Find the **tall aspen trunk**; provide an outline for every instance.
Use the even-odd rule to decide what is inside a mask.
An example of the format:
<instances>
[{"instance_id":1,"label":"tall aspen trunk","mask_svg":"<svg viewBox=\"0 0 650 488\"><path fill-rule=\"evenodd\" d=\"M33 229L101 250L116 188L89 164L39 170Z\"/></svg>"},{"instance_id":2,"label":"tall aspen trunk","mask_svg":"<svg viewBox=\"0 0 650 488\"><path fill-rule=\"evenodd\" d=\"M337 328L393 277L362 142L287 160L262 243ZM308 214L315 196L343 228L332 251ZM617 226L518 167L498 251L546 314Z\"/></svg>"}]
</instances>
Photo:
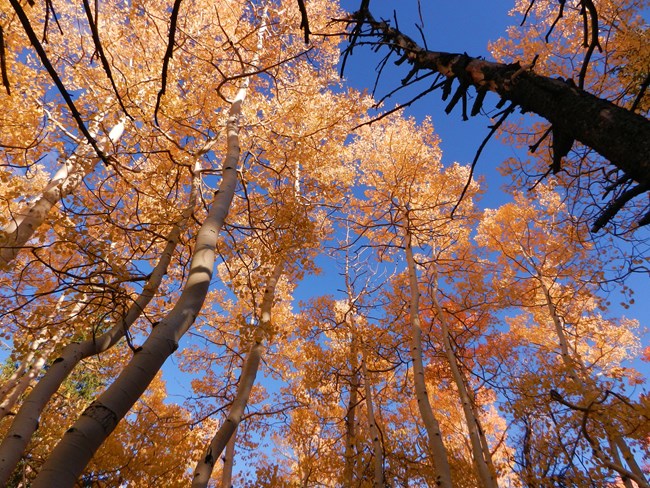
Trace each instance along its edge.
<instances>
[{"instance_id":1,"label":"tall aspen trunk","mask_svg":"<svg viewBox=\"0 0 650 488\"><path fill-rule=\"evenodd\" d=\"M237 429L235 429L226 447L225 453L223 459L223 464L221 484L221 488L233 488L232 477L234 465L234 461L235 451L237 436Z\"/></svg>"},{"instance_id":2,"label":"tall aspen trunk","mask_svg":"<svg viewBox=\"0 0 650 488\"><path fill-rule=\"evenodd\" d=\"M216 241L228 214L238 181L237 168L241 152L239 138L241 111L249 88L250 77L244 77L242 84L231 104L226 125L227 146L222 165L222 178L205 220L198 232L187 280L180 297L171 311L153 330L142 346L110 387L93 402L65 434L45 463L33 484L34 488L72 487L97 450L135 403L144 393L166 360L178 347L178 342L195 321L205 301L212 277L216 254ZM257 50L253 60L244 74L256 71L266 26L259 29Z\"/></svg>"},{"instance_id":3,"label":"tall aspen trunk","mask_svg":"<svg viewBox=\"0 0 650 488\"><path fill-rule=\"evenodd\" d=\"M13 387L4 397L0 405L0 419L1 419L8 415L15 407L21 395L30 387L45 365L46 361L46 357L49 353L51 348L47 347L46 350L37 355L35 359L31 358L33 361L29 366L27 370L22 372L18 382ZM53 344L58 339L52 338Z\"/></svg>"},{"instance_id":4,"label":"tall aspen trunk","mask_svg":"<svg viewBox=\"0 0 650 488\"><path fill-rule=\"evenodd\" d=\"M604 451L599 441L591 436L586 436L589 441L595 456L601 461L603 465L616 472L624 479L632 479L640 488L650 488L645 474L636 461L625 440L618 434L620 428L613 426L606 412L595 412L593 416L602 422L608 436L608 454ZM548 310L554 325L560 348L562 360L568 373L578 392L588 401L593 401L600 393L599 389L589 373L584 363L579 356L573 357L570 352L569 342L564 331L565 324L563 318L559 315L549 287L540 270L533 266L537 274L537 278L545 298ZM621 464L618 449L622 453L628 467Z\"/></svg>"},{"instance_id":5,"label":"tall aspen trunk","mask_svg":"<svg viewBox=\"0 0 650 488\"><path fill-rule=\"evenodd\" d=\"M608 443L614 447L610 449L612 456L613 461L617 464L623 466L622 460L620 456L620 452L614 441L611 436L608 436ZM622 481L625 488L635 488L630 478L626 477L622 477Z\"/></svg>"},{"instance_id":6,"label":"tall aspen trunk","mask_svg":"<svg viewBox=\"0 0 650 488\"><path fill-rule=\"evenodd\" d=\"M74 153L65 161L51 179L39 197L26 209L14 218L12 222L0 231L0 269L5 268L18 254L27 242L46 219L50 211L60 200L73 193L85 177L92 172L100 159L94 152L87 143L82 143L80 153ZM99 142L99 147L103 151L109 143L116 143L121 137L124 131L126 119L122 118L110 132L108 136L103 138Z\"/></svg>"},{"instance_id":7,"label":"tall aspen trunk","mask_svg":"<svg viewBox=\"0 0 650 488\"><path fill-rule=\"evenodd\" d=\"M345 462L343 476L343 486L352 486L354 475L354 469L356 457L356 444L357 432L356 434L358 396L359 384L359 379L357 354L356 335L351 331L350 355L349 357L351 378L349 396L345 426L345 449L344 456Z\"/></svg>"},{"instance_id":8,"label":"tall aspen trunk","mask_svg":"<svg viewBox=\"0 0 650 488\"><path fill-rule=\"evenodd\" d=\"M381 443L379 431L374 411L373 394L366 362L366 355L364 350L361 364L364 387L366 409L373 450L373 484L374 488L384 488L385 482L383 468L383 449Z\"/></svg>"},{"instance_id":9,"label":"tall aspen trunk","mask_svg":"<svg viewBox=\"0 0 650 488\"><path fill-rule=\"evenodd\" d=\"M271 316L277 282L282 274L284 268L282 262L276 265L264 291L260 309L260 320L254 335L253 343L246 357L239 380L237 392L227 417L214 436L204 455L197 464L195 469L192 488L207 487L215 464L236 430L242 418L255 381L262 355L265 349L264 343L272 334Z\"/></svg>"},{"instance_id":10,"label":"tall aspen trunk","mask_svg":"<svg viewBox=\"0 0 650 488\"><path fill-rule=\"evenodd\" d=\"M112 328L101 335L78 343L72 343L66 346L59 357L55 359L46 372L24 401L0 447L0 487L5 483L17 465L38 425L41 413L66 378L82 360L106 351L119 342L156 294L170 263L181 234L180 226L188 220L194 208L198 192L198 182L195 181L190 198L190 204L181 217L181 221L174 226L167 237L167 243L158 262L153 270L142 291L123 317Z\"/></svg>"},{"instance_id":11,"label":"tall aspen trunk","mask_svg":"<svg viewBox=\"0 0 650 488\"><path fill-rule=\"evenodd\" d=\"M444 351L451 370L453 379L458 390L469 434L474 463L482 486L486 488L498 488L495 477L496 473L493 465L489 448L481 439L483 430L479 418L476 414L473 391L470 394L470 389L461 370L451 342L450 328L443 310L437 298L438 288L437 273L434 269L433 286L431 298L436 309L441 327Z\"/></svg>"},{"instance_id":12,"label":"tall aspen trunk","mask_svg":"<svg viewBox=\"0 0 650 488\"><path fill-rule=\"evenodd\" d=\"M452 488L451 472L446 449L443 442L439 424L435 416L427 393L423 360L421 333L421 325L419 315L419 299L420 295L414 257L412 248L410 231L406 228L405 243L405 249L409 278L411 298L410 303L411 343L411 358L413 362L413 369L414 383L419 410L428 436L429 451L435 468L438 473L435 482L439 487Z\"/></svg>"},{"instance_id":13,"label":"tall aspen trunk","mask_svg":"<svg viewBox=\"0 0 650 488\"><path fill-rule=\"evenodd\" d=\"M40 335L37 339L30 343L28 352L21 362L20 365L5 382L0 389L0 420L8 415L16 404L18 399L26 390L31 384L33 380L40 372L45 363L46 358L51 352L62 334L61 327L59 327L53 337L47 337L47 332L43 329ZM67 294L63 291L58 298L53 310L48 316L49 321L53 320L61 311L61 307ZM83 302L79 301L75 306L72 311L67 314L69 318L74 317L81 308Z\"/></svg>"},{"instance_id":14,"label":"tall aspen trunk","mask_svg":"<svg viewBox=\"0 0 650 488\"><path fill-rule=\"evenodd\" d=\"M217 237L228 214L238 181L237 168L240 154L239 137L239 123L241 108L247 92L249 78L245 78L243 84L231 105L227 122L227 150L222 166L222 179L207 216L197 235L188 278L180 297L172 310L153 330L142 346L112 385L89 406L73 426L66 433L47 460L33 484L34 488L72 487L96 451L111 433L119 422L142 395L166 360L178 347L178 342L194 322L204 303L213 273Z\"/></svg>"}]
</instances>

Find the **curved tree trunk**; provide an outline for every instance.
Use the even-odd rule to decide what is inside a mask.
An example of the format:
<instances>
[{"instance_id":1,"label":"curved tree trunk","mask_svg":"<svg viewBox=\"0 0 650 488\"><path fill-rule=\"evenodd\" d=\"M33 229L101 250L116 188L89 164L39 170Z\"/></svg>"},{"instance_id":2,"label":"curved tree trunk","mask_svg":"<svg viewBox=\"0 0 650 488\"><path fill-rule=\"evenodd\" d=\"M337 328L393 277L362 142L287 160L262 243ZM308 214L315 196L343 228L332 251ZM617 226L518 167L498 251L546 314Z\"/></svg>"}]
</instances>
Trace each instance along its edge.
<instances>
[{"instance_id":1,"label":"curved tree trunk","mask_svg":"<svg viewBox=\"0 0 650 488\"><path fill-rule=\"evenodd\" d=\"M73 193L86 176L92 172L100 159L92 148L86 143L82 143L80 152L71 155L61 166L51 179L46 187L38 198L6 227L0 231L0 269L6 267L18 254L27 242L46 219L50 211L60 200ZM124 131L126 119L122 118L110 132L108 136L101 139L98 146L103 150L110 144L116 143L121 137Z\"/></svg>"},{"instance_id":2,"label":"curved tree trunk","mask_svg":"<svg viewBox=\"0 0 650 488\"><path fill-rule=\"evenodd\" d=\"M411 343L411 358L413 362L413 369L414 383L418 405L428 437L429 451L437 473L436 485L446 488L452 488L451 472L448 460L448 454L443 442L439 424L435 416L427 393L423 360L421 333L421 325L419 315L419 286L411 242L411 232L406 228L405 245L406 260L408 269L411 296L410 303Z\"/></svg>"},{"instance_id":3,"label":"curved tree trunk","mask_svg":"<svg viewBox=\"0 0 650 488\"><path fill-rule=\"evenodd\" d=\"M24 401L0 447L0 486L5 483L17 465L38 425L38 421L43 410L65 379L82 360L106 351L118 343L155 295L166 273L181 234L180 225L185 223L193 211L198 193L198 184L195 180L190 198L190 204L181 217L181 221L174 226L167 238L167 243L157 264L140 294L130 307L125 315L112 328L101 335L78 343L72 343L66 346Z\"/></svg>"},{"instance_id":4,"label":"curved tree trunk","mask_svg":"<svg viewBox=\"0 0 650 488\"><path fill-rule=\"evenodd\" d=\"M434 269L434 280L431 298L437 312L441 327L444 351L448 361L454 381L458 390L465 419L468 428L474 463L477 469L478 477L483 487L488 488L498 488L495 477L495 472L489 449L481 440L483 430L475 409L474 399L464 376L461 370L451 342L450 328L443 310L437 298L438 287L437 274Z\"/></svg>"},{"instance_id":5,"label":"curved tree trunk","mask_svg":"<svg viewBox=\"0 0 650 488\"><path fill-rule=\"evenodd\" d=\"M48 459L33 484L34 488L72 487L96 451L144 392L166 360L178 347L178 342L194 322L204 303L213 273L217 237L228 214L238 181L237 168L240 154L239 137L239 122L242 104L246 96L249 81L247 77L231 105L227 125L227 152L222 164L222 179L207 216L197 235L188 278L180 297L171 312L155 327L146 341L111 386L88 407L74 425L66 433Z\"/></svg>"},{"instance_id":6,"label":"curved tree trunk","mask_svg":"<svg viewBox=\"0 0 650 488\"><path fill-rule=\"evenodd\" d=\"M262 355L265 349L264 342L271 336L271 315L275 294L276 285L283 271L283 263L279 263L275 267L271 276L266 286L260 308L260 320L254 335L253 343L246 357L240 377L236 395L227 417L214 436L206 452L196 466L192 484L193 488L207 487L209 481L216 462L236 430L243 416L253 386L255 381Z\"/></svg>"}]
</instances>

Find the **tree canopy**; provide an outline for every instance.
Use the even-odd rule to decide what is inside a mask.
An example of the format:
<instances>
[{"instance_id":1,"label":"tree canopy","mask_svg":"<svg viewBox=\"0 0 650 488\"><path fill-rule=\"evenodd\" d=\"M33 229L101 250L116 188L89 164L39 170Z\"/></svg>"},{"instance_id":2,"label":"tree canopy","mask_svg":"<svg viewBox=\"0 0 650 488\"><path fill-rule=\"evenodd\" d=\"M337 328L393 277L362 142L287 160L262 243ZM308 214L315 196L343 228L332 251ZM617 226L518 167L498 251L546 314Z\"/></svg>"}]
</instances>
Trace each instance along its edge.
<instances>
[{"instance_id":1,"label":"tree canopy","mask_svg":"<svg viewBox=\"0 0 650 488\"><path fill-rule=\"evenodd\" d=\"M650 487L650 399L643 374L650 357L643 322L622 312L638 299L629 275L648 274L647 226L650 221L649 48L646 0L516 1L511 14L520 23L489 44L493 59L429 48L420 4L419 42L397 12L388 21L366 0L348 13L335 0L80 2L0 0L1 101L0 106L0 333L3 340L0 397L0 486L409 486L480 487L597 486ZM439 91L451 115L491 117L474 161L445 161L432 119L417 120L403 111ZM531 150L526 160L510 158L501 163L507 203L486 209L479 156L490 138L496 143ZM339 74L359 58L395 83L383 94L350 86Z\"/></svg>"}]
</instances>

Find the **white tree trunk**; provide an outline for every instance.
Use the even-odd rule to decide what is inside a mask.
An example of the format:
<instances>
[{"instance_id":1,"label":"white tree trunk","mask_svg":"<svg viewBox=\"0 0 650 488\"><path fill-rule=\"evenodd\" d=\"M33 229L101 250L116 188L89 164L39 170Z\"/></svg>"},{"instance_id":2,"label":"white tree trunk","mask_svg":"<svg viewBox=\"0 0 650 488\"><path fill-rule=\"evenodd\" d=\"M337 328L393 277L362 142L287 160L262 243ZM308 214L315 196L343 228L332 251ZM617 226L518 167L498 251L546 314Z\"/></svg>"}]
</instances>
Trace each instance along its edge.
<instances>
[{"instance_id":1,"label":"white tree trunk","mask_svg":"<svg viewBox=\"0 0 650 488\"><path fill-rule=\"evenodd\" d=\"M232 106L228 124L228 152L223 164L222 179L217 193L205 221L198 232L188 278L180 297L171 312L155 327L146 341L111 386L90 405L72 427L68 430L47 460L33 484L34 488L72 487L96 451L144 392L166 360L178 348L178 342L194 322L204 303L213 273L216 241L230 207L237 183L237 164L239 157L238 121L243 97L239 95Z\"/></svg>"},{"instance_id":2,"label":"white tree trunk","mask_svg":"<svg viewBox=\"0 0 650 488\"><path fill-rule=\"evenodd\" d=\"M624 479L632 479L640 488L650 488L646 475L636 461L625 440L620 434L620 427L614 426L606 411L595 411L592 416L601 422L609 437L608 453L605 453L598 439L593 436L587 436L595 457L601 461L603 465L616 472ZM588 401L592 401L601 394L598 386L589 373L586 366L577 353L571 354L568 340L565 331L565 322L558 312L550 287L542 273L531 261L546 301L546 305L554 325L560 348L561 357L569 376L578 392ZM616 460L620 460L617 450L621 452L627 464L627 468ZM589 427L585 424L583 428L586 430Z\"/></svg>"},{"instance_id":3,"label":"white tree trunk","mask_svg":"<svg viewBox=\"0 0 650 488\"><path fill-rule=\"evenodd\" d=\"M427 393L423 360L421 333L421 325L419 315L419 298L420 294L417 275L411 242L411 234L407 228L405 239L405 249L409 278L411 298L410 304L411 340L411 358L413 362L413 373L417 402L428 437L429 450L437 475L435 482L439 487L452 488L451 472L448 460L448 454L443 442L439 424L435 416Z\"/></svg>"},{"instance_id":4,"label":"white tree trunk","mask_svg":"<svg viewBox=\"0 0 650 488\"><path fill-rule=\"evenodd\" d=\"M109 330L98 337L92 338L79 343L71 343L64 348L60 355L50 366L45 374L26 398L14 419L10 428L0 446L0 487L5 483L15 468L26 449L30 439L37 428L42 411L63 382L73 370L82 360L106 351L115 345L138 318L156 293L164 276L180 238L180 225L184 225L189 218L194 208L198 191L198 183L194 184L190 200L190 204L181 217L181 221L174 226L167 237L167 243L157 264L139 295L122 318Z\"/></svg>"},{"instance_id":5,"label":"white tree trunk","mask_svg":"<svg viewBox=\"0 0 650 488\"><path fill-rule=\"evenodd\" d=\"M42 370L48 357L55 348L64 332L63 328L59 326L51 336L47 329L42 329L40 337L32 342L29 347L29 351L19 367L3 386L0 407L0 420L8 415L14 408L20 397L33 383ZM61 293L53 310L48 316L48 320L54 320L61 311L62 305L66 297L66 293ZM67 319L73 319L82 310L84 303L84 298L74 304L71 310L65 313Z\"/></svg>"},{"instance_id":6,"label":"white tree trunk","mask_svg":"<svg viewBox=\"0 0 650 488\"><path fill-rule=\"evenodd\" d=\"M266 286L260 308L260 320L254 335L253 343L246 357L239 380L236 395L226 419L215 434L203 456L196 465L192 484L193 488L207 487L215 464L237 428L242 418L255 381L262 355L265 349L264 343L272 334L271 316L276 286L283 271L283 263L279 263L275 267Z\"/></svg>"},{"instance_id":7,"label":"white tree trunk","mask_svg":"<svg viewBox=\"0 0 650 488\"><path fill-rule=\"evenodd\" d=\"M380 438L379 429L374 412L373 395L370 379L366 363L366 356L364 351L361 365L364 385L365 399L369 428L373 447L373 457L374 477L373 484L374 488L384 488L385 484L383 469L383 450Z\"/></svg>"},{"instance_id":8,"label":"white tree trunk","mask_svg":"<svg viewBox=\"0 0 650 488\"><path fill-rule=\"evenodd\" d=\"M237 430L236 428L228 443L225 452L223 460L223 464L221 484L221 488L233 488L232 477L234 465L234 461L235 451L237 436Z\"/></svg>"},{"instance_id":9,"label":"white tree trunk","mask_svg":"<svg viewBox=\"0 0 650 488\"><path fill-rule=\"evenodd\" d=\"M476 406L474 402L474 397L461 370L451 342L450 329L447 319L437 297L438 287L437 273L434 269L433 286L431 293L431 298L436 309L441 326L444 351L450 367L454 381L458 390L466 423L468 428L473 457L479 480L484 488L498 488L489 447L483 443L481 439L483 430L479 418L476 414Z\"/></svg>"},{"instance_id":10,"label":"white tree trunk","mask_svg":"<svg viewBox=\"0 0 650 488\"><path fill-rule=\"evenodd\" d=\"M39 197L19 215L15 216L11 223L0 231L0 269L6 267L18 254L27 242L46 219L51 209L62 199L74 192L86 175L92 172L100 159L94 152L87 143L82 143L76 152L71 155L61 166L51 179ZM109 143L116 143L121 137L124 131L126 119L122 118L110 132L108 136L101 139L98 143L103 152Z\"/></svg>"}]
</instances>

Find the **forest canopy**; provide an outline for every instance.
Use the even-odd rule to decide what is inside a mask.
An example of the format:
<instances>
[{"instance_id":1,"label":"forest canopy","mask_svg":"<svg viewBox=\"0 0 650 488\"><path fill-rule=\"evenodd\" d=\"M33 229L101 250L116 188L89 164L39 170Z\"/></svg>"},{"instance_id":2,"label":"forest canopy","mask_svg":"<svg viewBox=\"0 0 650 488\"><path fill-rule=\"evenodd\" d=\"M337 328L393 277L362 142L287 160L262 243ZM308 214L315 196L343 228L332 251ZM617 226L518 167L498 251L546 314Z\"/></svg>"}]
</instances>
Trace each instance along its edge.
<instances>
[{"instance_id":1,"label":"forest canopy","mask_svg":"<svg viewBox=\"0 0 650 488\"><path fill-rule=\"evenodd\" d=\"M335 0L26 1L0 0L0 338L0 486L396 486L488 487L591 486L650 487L650 400L646 380L650 355L643 316L635 316L636 284L649 275L650 171L650 51L647 0L518 0L511 6L512 26L486 44L492 57L440 50L427 30L434 7L408 2L387 15L381 2L358 1L349 13ZM472 161L446 159L432 117L413 117L406 111L417 105L433 112L440 96L448 118L484 117L487 126ZM486 206L481 175L487 145L512 147L513 156L500 161L502 204ZM368 68L364 87L352 86L344 76L353 62Z\"/></svg>"}]
</instances>

